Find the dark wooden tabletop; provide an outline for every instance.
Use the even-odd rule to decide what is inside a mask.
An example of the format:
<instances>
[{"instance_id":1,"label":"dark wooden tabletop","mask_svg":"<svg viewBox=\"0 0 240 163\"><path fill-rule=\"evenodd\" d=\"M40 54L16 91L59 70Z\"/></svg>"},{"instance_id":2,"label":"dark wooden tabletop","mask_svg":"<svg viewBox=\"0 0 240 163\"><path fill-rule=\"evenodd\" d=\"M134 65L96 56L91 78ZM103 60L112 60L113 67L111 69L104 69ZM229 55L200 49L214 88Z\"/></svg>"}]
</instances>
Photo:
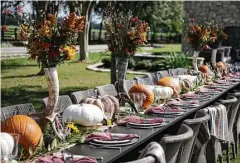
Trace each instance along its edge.
<instances>
[{"instance_id":1,"label":"dark wooden tabletop","mask_svg":"<svg viewBox=\"0 0 240 163\"><path fill-rule=\"evenodd\" d=\"M76 155L80 155L98 157L103 157L102 163L108 163L119 162L130 161L134 159L136 159L139 154L139 151L143 149L146 145L148 143L152 141L159 141L164 134L167 133L172 133L176 132L179 127L184 119L189 118L197 111L207 106L216 101L222 96L224 95L239 85L239 83L237 83L232 85L231 86L220 93L213 96L212 96L211 100L202 102L199 107L191 109L187 109L187 112L183 115L171 118L163 117L165 120L169 122L164 127L152 129L138 129L128 128L124 126L117 126L111 129L110 132L115 133L117 133L136 134L140 136L138 142L132 145L124 147L121 147L121 150L113 149L97 149L92 147L87 144L85 144L77 145L69 149L68 152L73 154Z\"/></svg>"}]
</instances>

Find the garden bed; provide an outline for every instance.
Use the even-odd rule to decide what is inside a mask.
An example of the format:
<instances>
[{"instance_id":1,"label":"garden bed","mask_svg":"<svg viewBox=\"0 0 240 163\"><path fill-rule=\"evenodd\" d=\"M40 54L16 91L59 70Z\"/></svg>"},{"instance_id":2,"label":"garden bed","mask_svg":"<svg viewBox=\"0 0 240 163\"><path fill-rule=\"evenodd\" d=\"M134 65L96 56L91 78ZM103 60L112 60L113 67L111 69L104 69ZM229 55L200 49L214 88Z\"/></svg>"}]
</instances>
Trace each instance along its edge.
<instances>
[{"instance_id":1,"label":"garden bed","mask_svg":"<svg viewBox=\"0 0 240 163\"><path fill-rule=\"evenodd\" d=\"M170 53L166 54L161 53L141 52L143 53L137 53L134 57L129 59L128 70L134 71L139 72L137 71L146 72L152 72L159 71L167 69L184 67L185 68L190 68L192 65L192 58L180 53ZM111 59L109 58L103 58L101 64L97 65L97 68L102 69L109 69L111 65ZM199 62L203 62L204 58L198 58Z\"/></svg>"}]
</instances>

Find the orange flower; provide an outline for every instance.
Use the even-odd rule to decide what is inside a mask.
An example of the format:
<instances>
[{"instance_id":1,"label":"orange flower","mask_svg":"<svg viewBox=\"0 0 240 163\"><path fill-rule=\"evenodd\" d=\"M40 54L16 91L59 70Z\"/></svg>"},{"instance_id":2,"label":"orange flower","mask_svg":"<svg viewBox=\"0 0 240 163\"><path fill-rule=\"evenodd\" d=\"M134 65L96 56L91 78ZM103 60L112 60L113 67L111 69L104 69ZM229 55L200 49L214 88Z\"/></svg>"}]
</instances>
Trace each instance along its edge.
<instances>
[{"instance_id":1,"label":"orange flower","mask_svg":"<svg viewBox=\"0 0 240 163\"><path fill-rule=\"evenodd\" d=\"M2 29L4 32L8 31L8 28L5 24L4 26L3 24Z\"/></svg>"},{"instance_id":2,"label":"orange flower","mask_svg":"<svg viewBox=\"0 0 240 163\"><path fill-rule=\"evenodd\" d=\"M76 20L75 25L75 29L79 32L80 32L84 31L85 25L85 17L78 17Z\"/></svg>"},{"instance_id":3,"label":"orange flower","mask_svg":"<svg viewBox=\"0 0 240 163\"><path fill-rule=\"evenodd\" d=\"M72 60L74 57L76 52L76 48L74 46L70 46L64 45L66 46L61 46L59 52L63 53L66 57L67 60Z\"/></svg>"},{"instance_id":4,"label":"orange flower","mask_svg":"<svg viewBox=\"0 0 240 163\"><path fill-rule=\"evenodd\" d=\"M46 23L48 22L44 22L44 24L42 24L40 30L39 28L39 33L42 35L47 37L50 38L52 37L52 30Z\"/></svg>"},{"instance_id":5,"label":"orange flower","mask_svg":"<svg viewBox=\"0 0 240 163\"><path fill-rule=\"evenodd\" d=\"M51 25L55 25L57 22L57 20L56 15L48 14L47 19L51 24Z\"/></svg>"}]
</instances>

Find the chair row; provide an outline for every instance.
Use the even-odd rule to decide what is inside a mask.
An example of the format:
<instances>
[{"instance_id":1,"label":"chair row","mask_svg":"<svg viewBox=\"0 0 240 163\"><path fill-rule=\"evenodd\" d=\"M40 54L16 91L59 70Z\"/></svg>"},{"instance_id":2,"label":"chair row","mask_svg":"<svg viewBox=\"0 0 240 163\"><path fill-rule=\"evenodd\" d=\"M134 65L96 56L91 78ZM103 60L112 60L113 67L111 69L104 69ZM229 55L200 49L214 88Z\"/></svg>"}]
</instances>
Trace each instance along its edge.
<instances>
[{"instance_id":1,"label":"chair row","mask_svg":"<svg viewBox=\"0 0 240 163\"><path fill-rule=\"evenodd\" d=\"M156 85L159 79L169 76L173 76L184 75L188 74L187 69L183 68L177 68L175 69L171 69L160 71L158 71L154 73L149 74L139 77L134 77L134 80L138 83L150 85Z\"/></svg>"},{"instance_id":2,"label":"chair row","mask_svg":"<svg viewBox=\"0 0 240 163\"><path fill-rule=\"evenodd\" d=\"M186 119L180 127L177 132L176 135L167 135L163 137L162 138L159 143L153 142L152 142L146 146L146 147L140 155L139 159L135 161L127 162L130 163L153 163L157 162L162 163L194 163L201 162L200 152L203 150L198 150L198 154L195 154L195 155L194 159L192 156L197 139L201 126L206 124L210 118L210 117L207 113L203 111L200 111L196 114L194 119ZM206 144L207 141L202 142Z\"/></svg>"},{"instance_id":3,"label":"chair row","mask_svg":"<svg viewBox=\"0 0 240 163\"><path fill-rule=\"evenodd\" d=\"M212 105L208 107L197 112L194 119L187 119L183 121L183 123L175 135L171 136L168 135L163 137L159 143L153 142L147 145L143 152L140 156L138 160L129 162L127 163L153 163L155 162L164 163L217 163L219 158L219 162L222 163L223 161L222 151L226 150L227 159L227 163L230 163L229 151L228 150L230 145L232 145L232 149L233 159L235 159L238 152L239 139L240 135L240 90L234 90L227 95L225 99L220 99Z\"/></svg>"}]
</instances>

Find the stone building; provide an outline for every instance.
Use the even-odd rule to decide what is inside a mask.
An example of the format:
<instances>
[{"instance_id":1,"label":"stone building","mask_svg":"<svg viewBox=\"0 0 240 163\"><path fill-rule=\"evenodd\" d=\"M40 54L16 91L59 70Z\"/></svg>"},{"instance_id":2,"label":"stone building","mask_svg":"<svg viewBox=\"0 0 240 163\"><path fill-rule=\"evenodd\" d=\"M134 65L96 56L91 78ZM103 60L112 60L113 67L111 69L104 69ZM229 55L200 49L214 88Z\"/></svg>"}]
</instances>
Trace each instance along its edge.
<instances>
[{"instance_id":1,"label":"stone building","mask_svg":"<svg viewBox=\"0 0 240 163\"><path fill-rule=\"evenodd\" d=\"M185 1L184 4L184 9L183 16L184 22L188 22L188 19L193 18L194 18L197 23L200 23L204 21L204 20L209 21L214 20L218 25L222 27L229 36L229 37L227 41L225 41L225 45L230 46L235 46L232 51L234 51L234 48L239 48L240 50L240 1ZM182 50L185 52L192 52L192 50L188 44L184 40L185 36L183 34L183 39Z\"/></svg>"}]
</instances>

